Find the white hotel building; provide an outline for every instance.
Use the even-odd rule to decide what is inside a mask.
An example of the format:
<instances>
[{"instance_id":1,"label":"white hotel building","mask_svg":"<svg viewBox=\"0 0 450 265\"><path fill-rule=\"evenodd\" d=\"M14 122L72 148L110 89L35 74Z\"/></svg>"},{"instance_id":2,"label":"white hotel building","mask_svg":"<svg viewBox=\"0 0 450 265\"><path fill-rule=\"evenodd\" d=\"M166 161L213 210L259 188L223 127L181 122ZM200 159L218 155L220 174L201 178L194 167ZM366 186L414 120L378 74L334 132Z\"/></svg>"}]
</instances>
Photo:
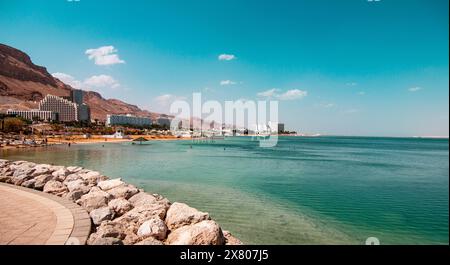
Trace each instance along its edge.
<instances>
[{"instance_id":1,"label":"white hotel building","mask_svg":"<svg viewBox=\"0 0 450 265\"><path fill-rule=\"evenodd\" d=\"M33 120L38 119L44 121L57 121L58 119L58 113L52 111L34 110L8 110L7 113L9 115L16 115L25 119L29 120Z\"/></svg>"},{"instance_id":2,"label":"white hotel building","mask_svg":"<svg viewBox=\"0 0 450 265\"><path fill-rule=\"evenodd\" d=\"M109 126L122 125L143 126L149 126L152 124L152 120L150 118L133 116L133 115L128 114L126 115L107 115L106 125Z\"/></svg>"},{"instance_id":3,"label":"white hotel building","mask_svg":"<svg viewBox=\"0 0 450 265\"><path fill-rule=\"evenodd\" d=\"M47 95L39 104L39 109L43 111L50 111L58 113L58 117L59 121L66 122L77 121L79 120L78 115L78 105L66 99L56 96L51 95Z\"/></svg>"}]
</instances>

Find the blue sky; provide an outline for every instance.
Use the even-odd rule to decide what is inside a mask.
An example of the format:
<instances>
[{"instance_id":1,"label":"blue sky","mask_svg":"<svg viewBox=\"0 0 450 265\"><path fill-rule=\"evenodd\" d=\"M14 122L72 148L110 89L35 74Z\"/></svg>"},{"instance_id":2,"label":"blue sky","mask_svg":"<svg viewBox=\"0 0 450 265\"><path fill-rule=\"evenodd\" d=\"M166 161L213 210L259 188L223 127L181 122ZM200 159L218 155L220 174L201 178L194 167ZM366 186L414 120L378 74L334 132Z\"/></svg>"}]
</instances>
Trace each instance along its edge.
<instances>
[{"instance_id":1,"label":"blue sky","mask_svg":"<svg viewBox=\"0 0 450 265\"><path fill-rule=\"evenodd\" d=\"M27 52L35 63L46 66L49 71L76 86L101 92L106 97L117 98L153 111L168 111L168 102L178 98L190 98L193 92L203 92L203 98L219 100L256 99L269 95L280 100L280 120L286 123L286 127L301 132L347 135L406 136L423 135L449 135L448 21L448 0L391 0L371 1L363 0L217 1L180 1L50 0L46 1L0 0L0 42ZM220 54L235 55L231 60L218 60Z\"/></svg>"}]
</instances>

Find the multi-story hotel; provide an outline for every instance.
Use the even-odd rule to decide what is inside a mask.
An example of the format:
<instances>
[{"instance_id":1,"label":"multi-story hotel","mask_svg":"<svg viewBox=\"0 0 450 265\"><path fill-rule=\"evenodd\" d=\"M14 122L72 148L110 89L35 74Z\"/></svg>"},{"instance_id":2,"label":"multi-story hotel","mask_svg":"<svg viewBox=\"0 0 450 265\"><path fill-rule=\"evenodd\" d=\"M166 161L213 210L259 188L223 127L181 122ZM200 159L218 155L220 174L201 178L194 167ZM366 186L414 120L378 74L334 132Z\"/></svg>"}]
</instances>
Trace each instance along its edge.
<instances>
[{"instance_id":1,"label":"multi-story hotel","mask_svg":"<svg viewBox=\"0 0 450 265\"><path fill-rule=\"evenodd\" d=\"M77 105L82 105L84 100L84 91L82 90L76 89L72 89L70 93L70 100L74 103L79 104Z\"/></svg>"},{"instance_id":2,"label":"multi-story hotel","mask_svg":"<svg viewBox=\"0 0 450 265\"><path fill-rule=\"evenodd\" d=\"M277 131L280 135L280 133L284 133L285 131L285 124L283 123L278 123L278 126Z\"/></svg>"},{"instance_id":3,"label":"multi-story hotel","mask_svg":"<svg viewBox=\"0 0 450 265\"><path fill-rule=\"evenodd\" d=\"M166 128L170 128L171 124L171 120L172 121L169 117L166 116L162 116L160 117L156 120L157 124L161 126Z\"/></svg>"},{"instance_id":4,"label":"multi-story hotel","mask_svg":"<svg viewBox=\"0 0 450 265\"><path fill-rule=\"evenodd\" d=\"M81 121L86 122L90 122L90 108L87 104L83 103L84 99L84 94L85 92L83 90L73 89L70 94L70 101L77 104L78 106L78 120Z\"/></svg>"},{"instance_id":5,"label":"multi-story hotel","mask_svg":"<svg viewBox=\"0 0 450 265\"><path fill-rule=\"evenodd\" d=\"M91 118L90 113L90 108L87 104L83 103L80 105L78 105L78 117L79 121L90 122Z\"/></svg>"},{"instance_id":6,"label":"multi-story hotel","mask_svg":"<svg viewBox=\"0 0 450 265\"><path fill-rule=\"evenodd\" d=\"M78 105L66 99L56 96L51 95L47 95L39 104L39 109L43 111L50 111L58 113L58 117L59 121L66 122L77 121L79 120L78 115Z\"/></svg>"},{"instance_id":7,"label":"multi-story hotel","mask_svg":"<svg viewBox=\"0 0 450 265\"><path fill-rule=\"evenodd\" d=\"M133 116L133 115L128 114L126 115L107 115L106 126L122 125L143 126L149 126L153 123L152 122L150 118Z\"/></svg>"},{"instance_id":8,"label":"multi-story hotel","mask_svg":"<svg viewBox=\"0 0 450 265\"><path fill-rule=\"evenodd\" d=\"M52 121L57 121L58 119L58 113L52 111L34 110L8 110L7 113L9 115L16 115L28 120L33 120Z\"/></svg>"},{"instance_id":9,"label":"multi-story hotel","mask_svg":"<svg viewBox=\"0 0 450 265\"><path fill-rule=\"evenodd\" d=\"M47 95L39 104L39 110L8 110L6 114L10 114L19 116L29 120L35 120L37 119L45 121L60 121L64 122L79 121L90 122L90 109L88 105L83 102L83 90L73 90L69 97L60 97L52 95Z\"/></svg>"}]
</instances>

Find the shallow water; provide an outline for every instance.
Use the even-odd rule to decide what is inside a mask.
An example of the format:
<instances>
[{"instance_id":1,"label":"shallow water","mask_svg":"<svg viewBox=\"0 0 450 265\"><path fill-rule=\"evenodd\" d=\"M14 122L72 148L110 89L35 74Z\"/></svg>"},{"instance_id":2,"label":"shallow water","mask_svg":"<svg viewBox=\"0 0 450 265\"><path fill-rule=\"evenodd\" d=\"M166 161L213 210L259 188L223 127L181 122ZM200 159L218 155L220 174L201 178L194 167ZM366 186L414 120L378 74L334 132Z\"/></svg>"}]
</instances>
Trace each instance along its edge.
<instances>
[{"instance_id":1,"label":"shallow water","mask_svg":"<svg viewBox=\"0 0 450 265\"><path fill-rule=\"evenodd\" d=\"M120 177L153 193L159 193L174 201L181 201L211 214L221 225L248 244L363 244L368 237L377 237L382 244L448 244L449 162L449 143L446 139L379 138L353 137L280 137L278 144L275 148L260 148L257 142L245 137L235 137L209 143L193 144L189 141L152 142L140 145L128 143L89 145L60 146L30 150L3 150L0 154L2 158L66 165L78 165L99 171L111 177Z\"/></svg>"}]
</instances>

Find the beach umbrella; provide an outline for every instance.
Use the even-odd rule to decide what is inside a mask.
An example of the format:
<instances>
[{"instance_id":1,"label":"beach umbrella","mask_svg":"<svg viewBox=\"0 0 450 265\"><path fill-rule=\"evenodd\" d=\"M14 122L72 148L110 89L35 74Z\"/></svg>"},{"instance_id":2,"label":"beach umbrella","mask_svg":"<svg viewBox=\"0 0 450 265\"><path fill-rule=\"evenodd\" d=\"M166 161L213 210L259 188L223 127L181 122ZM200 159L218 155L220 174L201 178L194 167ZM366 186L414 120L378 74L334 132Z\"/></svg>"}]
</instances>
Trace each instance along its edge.
<instances>
[{"instance_id":1,"label":"beach umbrella","mask_svg":"<svg viewBox=\"0 0 450 265\"><path fill-rule=\"evenodd\" d=\"M133 142L140 142L141 145L142 143L143 142L147 142L148 140L147 139L143 137L140 137L135 139L134 138Z\"/></svg>"}]
</instances>

